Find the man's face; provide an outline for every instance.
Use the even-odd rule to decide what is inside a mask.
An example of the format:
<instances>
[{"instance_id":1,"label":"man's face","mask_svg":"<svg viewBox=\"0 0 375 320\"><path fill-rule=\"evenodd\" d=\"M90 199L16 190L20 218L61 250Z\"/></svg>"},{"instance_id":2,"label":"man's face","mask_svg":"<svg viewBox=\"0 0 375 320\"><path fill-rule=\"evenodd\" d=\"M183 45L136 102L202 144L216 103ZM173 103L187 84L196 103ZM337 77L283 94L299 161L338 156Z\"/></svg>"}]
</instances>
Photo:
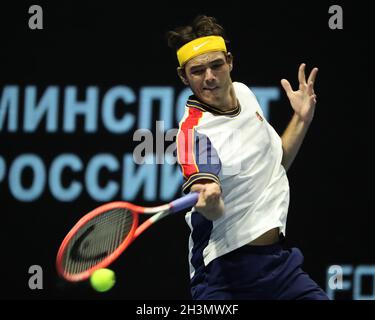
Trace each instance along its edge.
<instances>
[{"instance_id":1,"label":"man's face","mask_svg":"<svg viewBox=\"0 0 375 320\"><path fill-rule=\"evenodd\" d=\"M221 107L223 103L223 99L226 98L229 93L229 88L231 84L230 72L232 69L232 59L230 55L227 57L224 52L209 52L198 56L188 61L185 67L185 78L190 86L194 94L203 102L214 107Z\"/></svg>"}]
</instances>

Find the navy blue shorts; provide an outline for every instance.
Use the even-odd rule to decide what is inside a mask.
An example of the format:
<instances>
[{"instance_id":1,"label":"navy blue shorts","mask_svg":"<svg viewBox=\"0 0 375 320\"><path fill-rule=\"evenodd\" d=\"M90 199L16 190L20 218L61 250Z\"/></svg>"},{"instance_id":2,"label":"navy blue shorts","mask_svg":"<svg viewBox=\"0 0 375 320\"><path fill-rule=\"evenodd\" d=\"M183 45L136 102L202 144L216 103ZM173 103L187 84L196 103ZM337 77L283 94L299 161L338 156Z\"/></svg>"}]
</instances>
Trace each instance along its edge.
<instances>
[{"instance_id":1,"label":"navy blue shorts","mask_svg":"<svg viewBox=\"0 0 375 320\"><path fill-rule=\"evenodd\" d=\"M304 259L300 250L296 248L284 249L280 243L266 246L252 246L246 245L214 260L195 274L191 282L191 291L193 299L198 300L248 300L252 299L257 300L329 300L326 294L301 268Z\"/></svg>"}]
</instances>

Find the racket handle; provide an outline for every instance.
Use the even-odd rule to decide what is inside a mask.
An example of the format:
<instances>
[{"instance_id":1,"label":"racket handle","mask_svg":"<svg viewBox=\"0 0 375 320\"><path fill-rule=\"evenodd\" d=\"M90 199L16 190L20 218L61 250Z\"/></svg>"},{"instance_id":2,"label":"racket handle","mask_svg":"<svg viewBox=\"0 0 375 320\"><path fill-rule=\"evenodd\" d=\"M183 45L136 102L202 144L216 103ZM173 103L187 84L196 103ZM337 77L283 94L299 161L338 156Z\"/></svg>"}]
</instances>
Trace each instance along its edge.
<instances>
[{"instance_id":1,"label":"racket handle","mask_svg":"<svg viewBox=\"0 0 375 320\"><path fill-rule=\"evenodd\" d=\"M171 213L175 213L183 210L190 207L194 206L197 202L199 197L199 193L197 192L193 192L183 197L171 202L170 205L171 206L170 211Z\"/></svg>"}]
</instances>

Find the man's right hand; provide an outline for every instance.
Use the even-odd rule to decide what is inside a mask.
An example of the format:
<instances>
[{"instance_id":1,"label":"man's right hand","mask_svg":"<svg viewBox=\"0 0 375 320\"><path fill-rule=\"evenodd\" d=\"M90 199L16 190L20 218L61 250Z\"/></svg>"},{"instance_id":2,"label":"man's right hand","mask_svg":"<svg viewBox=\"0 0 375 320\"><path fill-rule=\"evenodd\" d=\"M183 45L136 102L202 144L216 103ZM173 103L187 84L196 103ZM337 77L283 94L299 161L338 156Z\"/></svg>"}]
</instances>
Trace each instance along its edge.
<instances>
[{"instance_id":1,"label":"man's right hand","mask_svg":"<svg viewBox=\"0 0 375 320\"><path fill-rule=\"evenodd\" d=\"M199 192L199 198L197 203L195 206L196 210L209 220L213 221L221 217L224 213L224 204L223 200L221 196L221 190L219 185L213 181L209 183L200 183L194 184L191 188L191 192Z\"/></svg>"}]
</instances>

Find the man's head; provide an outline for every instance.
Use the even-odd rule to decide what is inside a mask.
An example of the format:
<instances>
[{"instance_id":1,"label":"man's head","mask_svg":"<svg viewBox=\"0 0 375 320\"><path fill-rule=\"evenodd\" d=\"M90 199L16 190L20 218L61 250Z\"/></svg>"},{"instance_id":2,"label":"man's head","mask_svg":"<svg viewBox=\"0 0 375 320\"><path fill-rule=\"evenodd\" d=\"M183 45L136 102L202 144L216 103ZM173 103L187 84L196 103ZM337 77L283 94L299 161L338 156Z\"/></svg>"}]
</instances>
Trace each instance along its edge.
<instances>
[{"instance_id":1,"label":"man's head","mask_svg":"<svg viewBox=\"0 0 375 320\"><path fill-rule=\"evenodd\" d=\"M179 63L177 70L178 75L184 84L190 86L194 94L204 102L212 106L219 106L229 93L230 87L232 83L230 75L233 65L233 57L227 50L225 37L223 28L217 24L215 18L204 16L198 16L191 25L178 28L167 33L168 41L169 46L176 50Z\"/></svg>"}]
</instances>

